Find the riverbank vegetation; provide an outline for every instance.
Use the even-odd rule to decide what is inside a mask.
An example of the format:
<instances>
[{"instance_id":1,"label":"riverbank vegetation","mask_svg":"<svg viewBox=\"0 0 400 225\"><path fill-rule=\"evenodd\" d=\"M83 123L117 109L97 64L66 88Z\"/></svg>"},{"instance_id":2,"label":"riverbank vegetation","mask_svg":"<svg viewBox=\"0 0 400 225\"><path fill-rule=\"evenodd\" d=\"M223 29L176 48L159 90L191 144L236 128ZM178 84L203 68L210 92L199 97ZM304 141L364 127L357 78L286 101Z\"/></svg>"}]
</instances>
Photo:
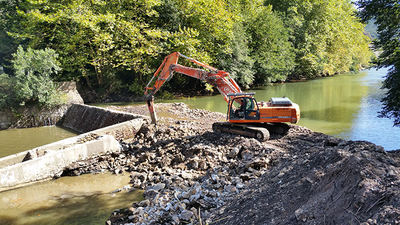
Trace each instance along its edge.
<instances>
[{"instance_id":1,"label":"riverbank vegetation","mask_svg":"<svg viewBox=\"0 0 400 225\"><path fill-rule=\"evenodd\" d=\"M394 125L400 126L400 32L399 34L400 26L400 3L396 0L372 1L360 0L358 3L361 10L360 14L361 18L365 21L372 19L374 19L378 29L376 38L373 43L375 49L383 51L375 62L379 68L386 67L391 67L382 86L387 89L387 94L382 101L384 106L381 112L381 116L394 119Z\"/></svg>"},{"instance_id":2,"label":"riverbank vegetation","mask_svg":"<svg viewBox=\"0 0 400 225\"><path fill-rule=\"evenodd\" d=\"M364 26L356 17L356 11L350 0L334 0L330 1L314 0L309 1L293 0L276 1L271 0L133 0L105 1L101 0L83 1L79 0L59 1L46 0L42 1L27 0L23 2L9 0L1 2L1 62L10 77L17 77L16 72L12 65L12 54L16 52L18 45L35 49L51 48L58 54L62 71L51 75L53 81L75 80L98 101L115 96L141 96L145 85L166 55L172 52L177 51L231 73L234 78L245 88L264 85L270 82L284 81L290 79L310 79L360 69L368 65L371 55L368 45L370 40L364 33ZM176 93L188 92L197 93L205 91L205 84L182 76L176 76L166 86L164 90Z\"/></svg>"}]
</instances>

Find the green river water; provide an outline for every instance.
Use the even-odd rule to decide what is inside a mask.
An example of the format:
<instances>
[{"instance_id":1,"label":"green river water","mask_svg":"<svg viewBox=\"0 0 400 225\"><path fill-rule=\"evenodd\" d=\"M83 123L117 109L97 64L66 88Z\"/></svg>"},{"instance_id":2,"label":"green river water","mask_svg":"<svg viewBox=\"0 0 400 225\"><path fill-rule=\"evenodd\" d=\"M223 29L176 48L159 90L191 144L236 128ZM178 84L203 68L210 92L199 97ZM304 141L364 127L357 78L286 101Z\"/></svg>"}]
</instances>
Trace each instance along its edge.
<instances>
[{"instance_id":1,"label":"green river water","mask_svg":"<svg viewBox=\"0 0 400 225\"><path fill-rule=\"evenodd\" d=\"M380 100L384 94L384 90L380 89L384 77L387 71L386 69L371 69L355 74L345 74L303 82L297 82L272 85L253 90L247 92L255 92L257 101L267 101L272 97L280 97L285 96L289 98L300 106L301 116L299 125L307 127L313 130L340 137L350 140L366 140L382 146L387 150L391 150L400 149L400 128L392 126L392 121L386 118L379 118L377 117L382 105ZM226 113L227 105L220 95L215 96L186 98L176 100L162 101L165 102L183 102L194 108L200 108L218 112Z\"/></svg>"},{"instance_id":2,"label":"green river water","mask_svg":"<svg viewBox=\"0 0 400 225\"><path fill-rule=\"evenodd\" d=\"M379 88L387 70L378 70L372 69L356 74L346 74L303 82L279 84L268 86L254 90L257 101L268 101L270 97L277 97L286 96L299 105L301 110L301 119L299 124L313 130L352 140L366 140L382 146L387 150L400 149L400 128L392 126L392 120L377 117L381 104L379 100L385 92ZM56 180L48 181L0 193L0 224L103 224L113 210L118 208L129 207L133 201L140 199L140 192L122 193L111 194L113 190L127 185L129 181L128 175L118 176L106 174L98 175L85 175L77 177L63 177ZM60 128L54 127L37 128L0 131L0 157L18 152L61 139L75 135ZM183 102L194 108L199 108L226 113L226 104L220 95L215 96L178 99L162 102Z\"/></svg>"},{"instance_id":3,"label":"green river water","mask_svg":"<svg viewBox=\"0 0 400 225\"><path fill-rule=\"evenodd\" d=\"M47 126L43 127L20 129L12 129L4 130L0 131L0 157L2 157L13 154L36 147L47 144L70 137L77 135L70 131L54 126Z\"/></svg>"}]
</instances>

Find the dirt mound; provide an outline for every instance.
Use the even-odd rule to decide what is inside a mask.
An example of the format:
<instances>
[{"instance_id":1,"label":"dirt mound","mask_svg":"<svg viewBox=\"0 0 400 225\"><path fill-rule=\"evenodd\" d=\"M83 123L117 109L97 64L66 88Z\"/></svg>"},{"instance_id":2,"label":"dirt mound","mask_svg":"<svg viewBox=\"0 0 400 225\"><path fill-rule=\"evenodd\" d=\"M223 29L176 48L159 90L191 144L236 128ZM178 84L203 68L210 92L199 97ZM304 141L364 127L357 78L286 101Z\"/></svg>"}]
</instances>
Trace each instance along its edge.
<instances>
[{"instance_id":1,"label":"dirt mound","mask_svg":"<svg viewBox=\"0 0 400 225\"><path fill-rule=\"evenodd\" d=\"M395 153L387 153L380 147L368 142L359 142L345 141L327 136L319 133L293 135L290 139L282 139L281 143L285 143L285 154L277 158L274 165L261 177L253 182L246 191L242 193L219 210L211 219L218 224L362 224L400 224L400 175L399 162Z\"/></svg>"}]
</instances>

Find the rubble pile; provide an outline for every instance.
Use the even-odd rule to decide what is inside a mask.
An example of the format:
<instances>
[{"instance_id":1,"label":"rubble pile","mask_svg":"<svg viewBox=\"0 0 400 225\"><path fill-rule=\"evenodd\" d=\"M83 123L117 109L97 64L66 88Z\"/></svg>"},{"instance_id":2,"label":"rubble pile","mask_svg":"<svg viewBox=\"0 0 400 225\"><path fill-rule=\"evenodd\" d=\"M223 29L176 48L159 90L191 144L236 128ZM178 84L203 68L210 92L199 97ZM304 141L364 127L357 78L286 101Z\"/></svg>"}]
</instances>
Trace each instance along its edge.
<instances>
[{"instance_id":1,"label":"rubble pile","mask_svg":"<svg viewBox=\"0 0 400 225\"><path fill-rule=\"evenodd\" d=\"M164 104L166 110L181 118L187 115L186 119L166 119L157 125L145 124L134 139L122 143L123 150L119 153L98 156L88 160L75 163L66 168L63 175L75 175L108 171L116 173L129 172L131 177L131 189L144 189L144 201L133 203L131 207L114 211L106 223L111 224L275 224L393 224L400 223L400 206L399 195L400 185L399 154L395 152L386 152L380 147L367 142L348 141L315 132L299 126L292 126L284 137L274 137L266 142L234 135L213 133L210 124L222 115L196 109L192 110L183 104ZM134 106L121 109L137 113Z\"/></svg>"}]
</instances>

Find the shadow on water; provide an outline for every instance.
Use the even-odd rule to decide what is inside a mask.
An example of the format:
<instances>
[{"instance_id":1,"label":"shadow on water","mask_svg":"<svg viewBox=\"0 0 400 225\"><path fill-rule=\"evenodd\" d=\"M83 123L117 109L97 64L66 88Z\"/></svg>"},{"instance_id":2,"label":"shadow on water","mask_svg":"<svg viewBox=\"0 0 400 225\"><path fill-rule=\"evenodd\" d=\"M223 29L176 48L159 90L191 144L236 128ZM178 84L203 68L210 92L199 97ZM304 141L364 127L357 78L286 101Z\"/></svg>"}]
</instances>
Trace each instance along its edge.
<instances>
[{"instance_id":1,"label":"shadow on water","mask_svg":"<svg viewBox=\"0 0 400 225\"><path fill-rule=\"evenodd\" d=\"M13 225L17 224L17 218L12 217L4 215L1 215L0 218L0 224L5 225Z\"/></svg>"},{"instance_id":2,"label":"shadow on water","mask_svg":"<svg viewBox=\"0 0 400 225\"><path fill-rule=\"evenodd\" d=\"M80 197L76 196L69 198L59 199L51 206L44 206L33 209L14 217L6 216L4 215L0 216L0 224L44 224L98 224L103 222L106 220L107 216L102 215L101 210L106 204L105 200L99 195L94 195L90 196L84 196ZM29 218L29 220L24 222L20 221L21 218ZM100 210L93 210L97 208Z\"/></svg>"},{"instance_id":3,"label":"shadow on water","mask_svg":"<svg viewBox=\"0 0 400 225\"><path fill-rule=\"evenodd\" d=\"M131 203L138 200L138 197L136 193L119 193L113 197L109 194L97 194L89 196L76 196L68 198L59 198L53 206L48 206L40 207L26 212L21 216L25 217L32 218L32 222L27 222L23 224L71 224L103 224L111 214L112 210L121 207L129 207ZM128 204L118 206L110 210L110 206L114 206L116 202L122 199ZM125 201L129 199L129 202Z\"/></svg>"}]
</instances>

